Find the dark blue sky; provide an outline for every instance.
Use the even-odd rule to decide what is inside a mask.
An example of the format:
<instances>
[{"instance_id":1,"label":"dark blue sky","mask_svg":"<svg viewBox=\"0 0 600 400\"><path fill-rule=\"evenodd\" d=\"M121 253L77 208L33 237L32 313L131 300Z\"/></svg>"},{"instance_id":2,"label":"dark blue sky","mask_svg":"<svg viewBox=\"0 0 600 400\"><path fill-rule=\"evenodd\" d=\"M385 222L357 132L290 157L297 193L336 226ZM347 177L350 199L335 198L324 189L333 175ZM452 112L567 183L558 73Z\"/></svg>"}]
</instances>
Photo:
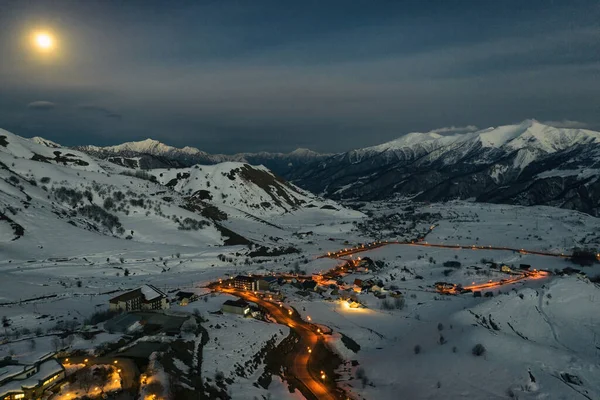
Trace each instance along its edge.
<instances>
[{"instance_id":1,"label":"dark blue sky","mask_svg":"<svg viewBox=\"0 0 600 400\"><path fill-rule=\"evenodd\" d=\"M339 151L381 143L411 131L427 131L440 127L474 125L481 127L511 123L530 118L573 126L600 127L600 3L596 1L460 1L134 1L0 1L0 126L23 136L40 135L64 144L112 144L151 137L176 146L191 145L210 152L289 151L301 146L320 151ZM52 55L39 56L26 41L31 31L42 28L55 34L58 46Z\"/></svg>"}]
</instances>

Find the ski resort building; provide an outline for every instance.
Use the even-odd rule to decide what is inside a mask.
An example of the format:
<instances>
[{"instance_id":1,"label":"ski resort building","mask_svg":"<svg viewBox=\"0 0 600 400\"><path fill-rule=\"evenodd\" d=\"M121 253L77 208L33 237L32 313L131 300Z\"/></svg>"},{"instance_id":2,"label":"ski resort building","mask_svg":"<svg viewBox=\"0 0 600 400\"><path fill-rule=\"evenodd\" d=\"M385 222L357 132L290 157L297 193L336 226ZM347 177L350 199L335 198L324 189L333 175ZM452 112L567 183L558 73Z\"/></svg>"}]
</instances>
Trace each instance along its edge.
<instances>
[{"instance_id":1,"label":"ski resort building","mask_svg":"<svg viewBox=\"0 0 600 400\"><path fill-rule=\"evenodd\" d=\"M0 367L0 400L24 400L41 398L43 393L54 386L65 378L65 371L62 365L54 358L50 358L31 365L15 364L8 364Z\"/></svg>"},{"instance_id":2,"label":"ski resort building","mask_svg":"<svg viewBox=\"0 0 600 400\"><path fill-rule=\"evenodd\" d=\"M109 300L109 306L110 310L132 311L141 310L161 310L170 308L167 295L152 285L144 285L142 287L120 295Z\"/></svg>"},{"instance_id":3,"label":"ski resort building","mask_svg":"<svg viewBox=\"0 0 600 400\"><path fill-rule=\"evenodd\" d=\"M255 277L239 275L234 278L233 283L234 287L241 290L262 291L269 290L276 286L277 282L277 279L273 277Z\"/></svg>"}]
</instances>

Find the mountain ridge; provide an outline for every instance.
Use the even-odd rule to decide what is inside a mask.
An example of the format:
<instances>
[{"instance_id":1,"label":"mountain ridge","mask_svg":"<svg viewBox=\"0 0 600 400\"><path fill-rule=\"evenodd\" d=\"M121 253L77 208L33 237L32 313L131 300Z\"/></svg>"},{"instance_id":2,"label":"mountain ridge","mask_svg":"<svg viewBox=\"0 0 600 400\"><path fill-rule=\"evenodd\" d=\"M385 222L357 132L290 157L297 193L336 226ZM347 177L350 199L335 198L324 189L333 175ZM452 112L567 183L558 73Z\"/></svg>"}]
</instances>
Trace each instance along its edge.
<instances>
[{"instance_id":1,"label":"mountain ridge","mask_svg":"<svg viewBox=\"0 0 600 400\"><path fill-rule=\"evenodd\" d=\"M307 149L298 149L290 153L239 153L235 155L212 155L192 147L175 148L151 139L104 148L92 146L73 147L92 156L131 168L147 169L189 167L196 164L211 165L227 161L245 162L254 165L263 165L301 188L335 200L378 200L398 196L427 201L440 201L463 199L525 205L548 205L575 209L600 216L600 191L598 179L600 172L600 133L589 129L555 127L529 119L516 124L491 127L471 132L442 135L434 131L423 133L413 132L382 144L333 154L320 154ZM143 153L139 150L153 151L154 154Z\"/></svg>"},{"instance_id":2,"label":"mountain ridge","mask_svg":"<svg viewBox=\"0 0 600 400\"><path fill-rule=\"evenodd\" d=\"M556 128L530 119L520 123L453 135L429 135L423 140L397 140L381 145L337 154L323 161L302 167L286 177L299 186L333 199L376 200L400 196L426 201L442 201L461 199L525 205L549 205L575 209L599 216L600 190L600 132L583 129Z\"/></svg>"}]
</instances>

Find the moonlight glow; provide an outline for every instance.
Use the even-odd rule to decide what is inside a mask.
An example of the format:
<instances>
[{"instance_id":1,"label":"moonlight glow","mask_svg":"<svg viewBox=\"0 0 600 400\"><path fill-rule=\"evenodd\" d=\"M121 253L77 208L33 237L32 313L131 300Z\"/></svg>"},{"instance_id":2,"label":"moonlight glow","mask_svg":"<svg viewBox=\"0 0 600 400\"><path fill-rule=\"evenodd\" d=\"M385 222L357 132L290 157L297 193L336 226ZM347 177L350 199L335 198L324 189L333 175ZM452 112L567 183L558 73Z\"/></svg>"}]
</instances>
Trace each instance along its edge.
<instances>
[{"instance_id":1,"label":"moonlight glow","mask_svg":"<svg viewBox=\"0 0 600 400\"><path fill-rule=\"evenodd\" d=\"M47 51L51 50L54 46L54 39L50 34L46 33L36 33L34 36L34 43L37 47L38 48L43 51Z\"/></svg>"}]
</instances>

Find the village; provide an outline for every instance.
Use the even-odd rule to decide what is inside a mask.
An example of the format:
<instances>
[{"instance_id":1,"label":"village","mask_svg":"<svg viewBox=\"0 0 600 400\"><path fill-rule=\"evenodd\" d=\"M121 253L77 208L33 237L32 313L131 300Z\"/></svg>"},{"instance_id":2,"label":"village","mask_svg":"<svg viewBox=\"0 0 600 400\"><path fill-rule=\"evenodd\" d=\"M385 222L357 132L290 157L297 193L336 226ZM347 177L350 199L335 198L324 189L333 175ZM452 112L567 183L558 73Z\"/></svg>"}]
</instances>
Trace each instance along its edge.
<instances>
[{"instance_id":1,"label":"village","mask_svg":"<svg viewBox=\"0 0 600 400\"><path fill-rule=\"evenodd\" d=\"M348 309L366 308L365 296L369 295L381 300L390 298L383 303L387 307L400 309L404 307L405 295L396 285L385 283L376 276L382 265L368 257L353 258L353 248L326 256L343 261L330 270L309 275L302 275L294 272L269 275L247 275L225 276L203 287L166 292L149 283L111 298L103 321L75 333L92 338L100 332L122 335L116 345L95 347L91 352L87 349L72 350L69 345L75 332L68 336L52 336L53 351L29 351L25 357L7 357L0 361L0 400L36 399L113 398L130 398L140 390L140 385L147 384L147 377L143 371L148 367L148 360L153 352L165 348L164 343L139 340L145 336L162 335L173 338L180 338L183 332L193 333L203 317L185 310L193 309L195 303L218 292L233 294L239 298L225 300L216 313L236 315L268 322L266 302L283 308L288 295L303 297L317 296L324 301L336 302ZM449 295L472 293L476 297L493 295L491 289L513 283L527 278L534 279L547 276L549 272L536 270L524 263L515 268L490 262L481 267L471 267L480 270L484 268L507 276L498 280L477 284L438 282L423 290ZM331 330L324 324L313 328L319 334L330 334ZM460 268L458 261L448 261L443 265L449 268ZM24 338L20 341L35 349L35 341ZM286 305L290 317L298 312ZM377 243L366 248L378 248L388 243ZM244 293L249 293L255 301L248 301ZM305 323L311 324L311 316L305 316ZM145 398L156 399L156 395L149 393ZM362 244L355 249L366 249Z\"/></svg>"}]
</instances>

